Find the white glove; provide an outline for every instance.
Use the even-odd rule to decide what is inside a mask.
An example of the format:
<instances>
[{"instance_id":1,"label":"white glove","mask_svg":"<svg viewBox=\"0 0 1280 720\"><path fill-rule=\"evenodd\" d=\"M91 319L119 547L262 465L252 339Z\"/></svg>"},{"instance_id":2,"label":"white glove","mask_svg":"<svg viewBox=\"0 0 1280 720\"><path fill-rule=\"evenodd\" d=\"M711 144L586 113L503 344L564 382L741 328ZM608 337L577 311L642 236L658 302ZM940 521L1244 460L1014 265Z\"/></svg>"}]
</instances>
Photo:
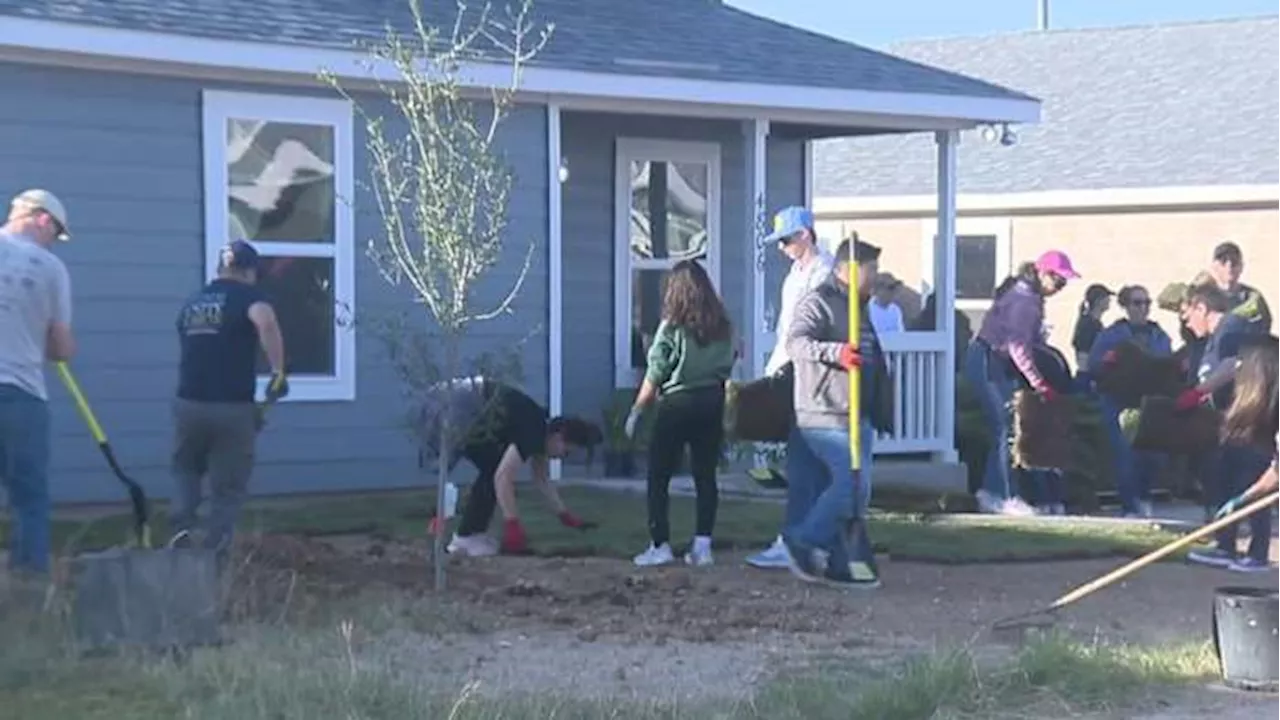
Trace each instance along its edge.
<instances>
[{"instance_id":1,"label":"white glove","mask_svg":"<svg viewBox=\"0 0 1280 720\"><path fill-rule=\"evenodd\" d=\"M640 411L636 408L632 408L626 419L624 426L624 430L626 437L630 440L634 439L637 425L640 415Z\"/></svg>"}]
</instances>

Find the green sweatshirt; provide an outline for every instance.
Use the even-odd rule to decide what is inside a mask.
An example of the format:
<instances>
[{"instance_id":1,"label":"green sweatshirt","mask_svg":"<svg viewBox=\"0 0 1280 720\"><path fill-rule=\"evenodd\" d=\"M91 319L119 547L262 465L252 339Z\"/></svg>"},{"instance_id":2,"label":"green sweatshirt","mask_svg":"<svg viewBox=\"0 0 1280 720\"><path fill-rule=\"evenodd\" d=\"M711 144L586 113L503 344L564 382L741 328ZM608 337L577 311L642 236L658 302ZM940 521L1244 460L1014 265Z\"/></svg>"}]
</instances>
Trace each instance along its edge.
<instances>
[{"instance_id":1,"label":"green sweatshirt","mask_svg":"<svg viewBox=\"0 0 1280 720\"><path fill-rule=\"evenodd\" d=\"M691 334L682 327L671 325L664 321L658 327L648 353L646 379L659 387L664 395L714 385L721 385L729 378L735 359L732 344L729 340L713 342L701 347Z\"/></svg>"}]
</instances>

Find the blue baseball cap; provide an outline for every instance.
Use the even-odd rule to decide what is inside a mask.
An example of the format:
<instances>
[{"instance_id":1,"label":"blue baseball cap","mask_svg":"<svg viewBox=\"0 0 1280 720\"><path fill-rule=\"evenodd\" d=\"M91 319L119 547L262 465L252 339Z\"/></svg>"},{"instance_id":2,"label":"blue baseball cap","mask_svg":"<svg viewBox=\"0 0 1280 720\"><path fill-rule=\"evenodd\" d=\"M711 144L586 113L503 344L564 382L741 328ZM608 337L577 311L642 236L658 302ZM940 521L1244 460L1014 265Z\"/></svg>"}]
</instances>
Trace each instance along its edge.
<instances>
[{"instance_id":1,"label":"blue baseball cap","mask_svg":"<svg viewBox=\"0 0 1280 720\"><path fill-rule=\"evenodd\" d=\"M224 267L242 270L257 270L260 258L259 253L250 243L244 240L237 240L228 244L223 248L221 258Z\"/></svg>"},{"instance_id":2,"label":"blue baseball cap","mask_svg":"<svg viewBox=\"0 0 1280 720\"><path fill-rule=\"evenodd\" d=\"M761 242L761 244L771 244L787 239L803 230L813 230L815 222L813 213L804 207L796 206L790 206L779 211L773 216L772 230Z\"/></svg>"}]
</instances>

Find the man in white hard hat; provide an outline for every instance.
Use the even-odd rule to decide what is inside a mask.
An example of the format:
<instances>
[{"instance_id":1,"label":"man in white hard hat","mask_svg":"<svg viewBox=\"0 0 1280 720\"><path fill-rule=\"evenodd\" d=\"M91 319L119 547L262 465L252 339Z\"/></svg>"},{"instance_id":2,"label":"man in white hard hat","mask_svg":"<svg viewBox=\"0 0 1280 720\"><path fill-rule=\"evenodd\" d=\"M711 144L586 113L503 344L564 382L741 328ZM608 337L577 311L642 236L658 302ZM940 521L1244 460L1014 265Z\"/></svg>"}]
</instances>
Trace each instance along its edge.
<instances>
[{"instance_id":1,"label":"man in white hard hat","mask_svg":"<svg viewBox=\"0 0 1280 720\"><path fill-rule=\"evenodd\" d=\"M50 456L50 421L43 364L47 361L62 361L71 358L75 348L71 327L71 284L65 264L50 249L57 240L69 240L67 214L61 201L47 190L31 189L13 198L7 220L0 228L0 476L14 512L9 565L18 574L47 575L50 562L48 468Z\"/></svg>"}]
</instances>

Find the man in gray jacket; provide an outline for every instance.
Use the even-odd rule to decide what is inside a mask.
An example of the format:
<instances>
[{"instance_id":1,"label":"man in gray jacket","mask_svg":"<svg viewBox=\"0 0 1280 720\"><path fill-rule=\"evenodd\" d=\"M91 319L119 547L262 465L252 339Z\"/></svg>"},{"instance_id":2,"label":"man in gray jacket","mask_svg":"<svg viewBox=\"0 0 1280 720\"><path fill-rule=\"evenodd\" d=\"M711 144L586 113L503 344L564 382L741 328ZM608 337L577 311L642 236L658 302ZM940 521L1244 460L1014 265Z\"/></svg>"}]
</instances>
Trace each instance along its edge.
<instances>
[{"instance_id":1,"label":"man in gray jacket","mask_svg":"<svg viewBox=\"0 0 1280 720\"><path fill-rule=\"evenodd\" d=\"M864 524L856 522L851 544L845 537L851 522L863 518L869 501L873 430L872 415L878 403L875 393L881 385L876 376L884 371L882 350L865 308L871 285L878 271L879 249L855 237L842 242L835 255L836 266L831 278L808 294L797 307L787 335L787 351L795 368L794 395L796 422L787 457L788 503L810 507L802 519L783 532L792 572L806 581L818 581L844 588L872 588L880 586ZM862 468L856 479L850 468L849 375L853 368L862 367L860 409ZM849 343L848 293L851 279L855 279L862 308L860 341L857 347Z\"/></svg>"}]
</instances>

